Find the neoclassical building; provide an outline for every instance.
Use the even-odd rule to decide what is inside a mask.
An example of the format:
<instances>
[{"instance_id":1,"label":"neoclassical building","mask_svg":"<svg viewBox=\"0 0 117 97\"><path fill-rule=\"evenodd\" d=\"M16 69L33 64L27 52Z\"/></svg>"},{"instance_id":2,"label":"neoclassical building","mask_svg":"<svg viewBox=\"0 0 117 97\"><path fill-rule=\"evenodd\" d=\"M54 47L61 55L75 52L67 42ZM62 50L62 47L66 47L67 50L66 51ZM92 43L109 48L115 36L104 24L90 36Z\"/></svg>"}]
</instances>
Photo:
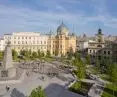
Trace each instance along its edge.
<instances>
[{"instance_id":1,"label":"neoclassical building","mask_svg":"<svg viewBox=\"0 0 117 97\"><path fill-rule=\"evenodd\" d=\"M60 55L58 56L62 55L65 55L69 52L71 51L74 52L76 51L76 37L72 32L71 35L69 29L65 26L66 25L62 23L57 29L57 34L56 35L52 35L50 32L49 36L48 45L48 49L52 55Z\"/></svg>"},{"instance_id":2,"label":"neoclassical building","mask_svg":"<svg viewBox=\"0 0 117 97\"><path fill-rule=\"evenodd\" d=\"M5 34L4 37L4 47L5 47L8 41L8 39L11 43L12 50L13 49L14 49L18 52L22 50L28 50L35 51L39 50L45 52L46 54L47 48L48 36L46 35L41 35L40 33L36 32L17 32L19 33Z\"/></svg>"},{"instance_id":3,"label":"neoclassical building","mask_svg":"<svg viewBox=\"0 0 117 97\"><path fill-rule=\"evenodd\" d=\"M51 55L64 55L71 50L74 52L75 52L76 48L76 36L74 34L70 34L70 32L68 28L62 23L57 29L57 35L54 35L50 33L51 34L45 34L43 35L38 32L17 32L10 34L5 34L3 38L4 40L4 49L9 39L10 43L11 41L11 45L12 49L14 49L19 52L19 51L24 50L38 51L39 50L45 53L45 55L47 51L50 51Z\"/></svg>"}]
</instances>

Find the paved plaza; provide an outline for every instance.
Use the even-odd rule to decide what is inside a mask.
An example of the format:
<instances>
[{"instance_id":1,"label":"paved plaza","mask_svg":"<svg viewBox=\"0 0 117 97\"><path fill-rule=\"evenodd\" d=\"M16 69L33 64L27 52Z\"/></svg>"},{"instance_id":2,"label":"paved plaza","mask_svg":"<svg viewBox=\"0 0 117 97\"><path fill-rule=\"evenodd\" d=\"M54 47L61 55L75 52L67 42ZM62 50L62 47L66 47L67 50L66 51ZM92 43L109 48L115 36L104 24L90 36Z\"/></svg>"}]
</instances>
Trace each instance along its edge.
<instances>
[{"instance_id":1,"label":"paved plaza","mask_svg":"<svg viewBox=\"0 0 117 97\"><path fill-rule=\"evenodd\" d=\"M60 69L56 67L56 65L45 62L44 64L43 62L44 66L44 67L42 71L44 71L43 73L37 72L32 72L32 69L24 69L29 73L27 76L27 73L25 74L24 79L21 83L16 83L18 84L13 83L9 84L1 84L0 87L0 97L16 97L12 95L14 88L21 93L22 93L26 96L29 96L32 90L39 86L39 85L43 87L44 88L46 93L48 97L83 97L83 96L73 93L65 89L65 87L69 85L70 82L74 81L74 78L71 73L67 72L69 71L65 69L66 70L60 70ZM52 66L54 68L52 69L57 69L58 75L56 75L50 76L46 74L46 71L51 70ZM8 86L10 88L9 91L6 91L6 86ZM20 95L19 97L21 97Z\"/></svg>"}]
</instances>

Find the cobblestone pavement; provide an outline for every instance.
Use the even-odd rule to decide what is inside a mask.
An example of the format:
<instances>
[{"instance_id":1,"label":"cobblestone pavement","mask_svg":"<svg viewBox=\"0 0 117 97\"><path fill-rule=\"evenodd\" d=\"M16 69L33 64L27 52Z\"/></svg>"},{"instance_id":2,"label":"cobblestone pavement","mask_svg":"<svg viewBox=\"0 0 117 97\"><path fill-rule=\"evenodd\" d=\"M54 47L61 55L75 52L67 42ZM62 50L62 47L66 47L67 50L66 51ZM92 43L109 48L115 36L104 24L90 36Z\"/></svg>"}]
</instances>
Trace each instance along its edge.
<instances>
[{"instance_id":1,"label":"cobblestone pavement","mask_svg":"<svg viewBox=\"0 0 117 97\"><path fill-rule=\"evenodd\" d=\"M10 94L14 88L15 88L22 93L27 96L30 95L31 91L40 85L45 89L46 93L48 96L49 97L83 97L83 96L76 94L64 89L63 87L65 87L65 85L69 83L69 82L74 80L74 76L73 78L72 74L64 72L62 72L59 74L59 78L58 76L54 76L53 78L46 76L48 75L37 73L33 73L29 76L27 77L25 74L25 79L22 83L14 84L15 83L10 84L0 85L0 97L10 97ZM9 86L10 88L10 89L7 93L6 90L6 86ZM44 76L44 78L42 81L42 76Z\"/></svg>"}]
</instances>

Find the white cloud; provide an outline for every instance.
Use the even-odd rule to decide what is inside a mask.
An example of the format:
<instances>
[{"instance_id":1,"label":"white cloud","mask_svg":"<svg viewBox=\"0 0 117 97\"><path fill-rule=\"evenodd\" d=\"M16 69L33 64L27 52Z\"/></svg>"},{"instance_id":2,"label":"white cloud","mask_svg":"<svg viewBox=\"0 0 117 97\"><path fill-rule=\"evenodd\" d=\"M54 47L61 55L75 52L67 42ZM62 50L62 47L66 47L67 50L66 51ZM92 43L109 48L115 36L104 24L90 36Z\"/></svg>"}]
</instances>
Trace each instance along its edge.
<instances>
[{"instance_id":1,"label":"white cloud","mask_svg":"<svg viewBox=\"0 0 117 97\"><path fill-rule=\"evenodd\" d=\"M96 24L94 23L97 21L101 23L106 27L117 28L117 19L113 17L108 14L104 14L100 13L98 15L92 16L88 16L84 14L82 13L84 12L75 13L71 13L67 11L64 7L58 5L58 6L55 7L59 10L61 10L61 12L43 11L39 11L31 9L26 8L22 8L12 7L0 5L0 23L1 31L9 33L9 32L20 31L37 31L48 32L50 28L51 29L55 31L56 31L57 26L59 25L62 20L69 25L73 25L74 24L76 31L79 31L79 27L80 29L84 29L83 26L87 27L92 23ZM76 2L75 0L74 2Z\"/></svg>"}]
</instances>

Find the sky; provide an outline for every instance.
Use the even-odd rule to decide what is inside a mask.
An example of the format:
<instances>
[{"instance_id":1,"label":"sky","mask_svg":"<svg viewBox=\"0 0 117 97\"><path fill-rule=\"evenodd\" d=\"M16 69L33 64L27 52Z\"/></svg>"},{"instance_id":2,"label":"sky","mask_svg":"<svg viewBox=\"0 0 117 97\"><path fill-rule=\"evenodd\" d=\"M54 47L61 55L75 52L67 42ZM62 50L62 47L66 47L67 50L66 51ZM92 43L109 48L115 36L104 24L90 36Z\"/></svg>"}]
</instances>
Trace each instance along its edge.
<instances>
[{"instance_id":1,"label":"sky","mask_svg":"<svg viewBox=\"0 0 117 97\"><path fill-rule=\"evenodd\" d=\"M0 0L0 36L4 35L3 34L15 32L40 32L44 34L49 32L50 30L54 33L56 33L56 30L57 28L61 23L63 21L65 25L69 28L70 32L74 32L77 35L83 35L84 33L88 36L91 36L96 34L98 29L101 28L104 34L107 35L117 35L117 11L116 13L117 7L117 0Z\"/></svg>"}]
</instances>

